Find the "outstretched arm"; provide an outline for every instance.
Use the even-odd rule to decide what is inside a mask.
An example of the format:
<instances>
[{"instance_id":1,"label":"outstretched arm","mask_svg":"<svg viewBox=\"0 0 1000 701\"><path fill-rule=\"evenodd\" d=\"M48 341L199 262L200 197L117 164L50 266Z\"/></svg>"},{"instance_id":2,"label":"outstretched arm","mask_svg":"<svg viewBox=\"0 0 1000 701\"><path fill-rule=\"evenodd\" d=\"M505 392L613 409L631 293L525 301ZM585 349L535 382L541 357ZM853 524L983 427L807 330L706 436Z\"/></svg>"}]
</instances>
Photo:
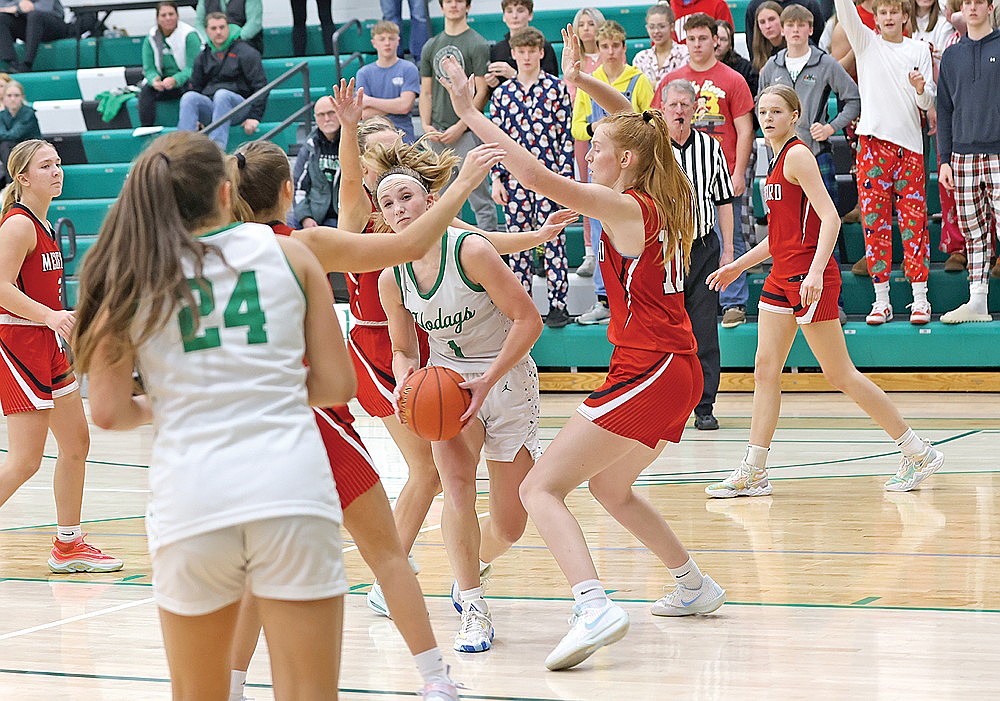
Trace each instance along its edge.
<instances>
[{"instance_id":1,"label":"outstretched arm","mask_svg":"<svg viewBox=\"0 0 1000 701\"><path fill-rule=\"evenodd\" d=\"M365 96L362 88L355 91L353 78L348 82L341 80L340 84L333 86L332 97L335 109L341 124L341 135L339 147L339 154L341 173L339 196L340 206L338 220L338 228L353 232L363 231L371 215L371 205L364 188L359 145L357 138L357 129L362 113L362 106Z\"/></svg>"},{"instance_id":2,"label":"outstretched arm","mask_svg":"<svg viewBox=\"0 0 1000 701\"><path fill-rule=\"evenodd\" d=\"M381 303L388 319L388 327L392 352L392 370L396 383L394 394L394 403L398 404L398 390L407 377L419 368L419 346L412 315L403 305L400 289L395 279L395 270L387 268L380 275L378 284ZM396 408L398 418L398 406Z\"/></svg>"},{"instance_id":3,"label":"outstretched arm","mask_svg":"<svg viewBox=\"0 0 1000 701\"><path fill-rule=\"evenodd\" d=\"M457 218L453 221L452 226L476 233L489 240L500 255L508 255L530 249L554 239L564 228L577 220L579 215L571 210L561 209L549 214L540 230L521 232L487 232Z\"/></svg>"}]
</instances>

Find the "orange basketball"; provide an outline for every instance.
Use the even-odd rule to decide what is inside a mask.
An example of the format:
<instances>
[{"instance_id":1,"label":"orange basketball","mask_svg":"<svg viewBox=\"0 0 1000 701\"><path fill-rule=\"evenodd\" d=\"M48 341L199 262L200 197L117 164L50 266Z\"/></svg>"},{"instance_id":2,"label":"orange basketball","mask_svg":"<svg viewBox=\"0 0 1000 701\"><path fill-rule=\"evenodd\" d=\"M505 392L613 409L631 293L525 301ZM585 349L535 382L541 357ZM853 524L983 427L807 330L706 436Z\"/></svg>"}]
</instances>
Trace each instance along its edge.
<instances>
[{"instance_id":1,"label":"orange basketball","mask_svg":"<svg viewBox=\"0 0 1000 701\"><path fill-rule=\"evenodd\" d=\"M471 403L471 392L458 386L464 379L460 374L450 369L436 366L429 366L416 371L406 380L401 389L398 403L401 422L419 436L429 441L447 440L457 435L465 425L460 419Z\"/></svg>"}]
</instances>

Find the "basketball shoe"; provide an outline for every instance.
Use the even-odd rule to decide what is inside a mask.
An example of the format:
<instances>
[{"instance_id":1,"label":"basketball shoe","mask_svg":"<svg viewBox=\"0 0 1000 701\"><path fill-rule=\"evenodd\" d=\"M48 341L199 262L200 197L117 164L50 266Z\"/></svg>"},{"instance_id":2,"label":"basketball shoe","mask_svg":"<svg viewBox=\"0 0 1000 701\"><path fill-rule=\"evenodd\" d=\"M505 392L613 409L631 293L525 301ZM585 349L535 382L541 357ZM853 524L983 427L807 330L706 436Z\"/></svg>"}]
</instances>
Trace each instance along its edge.
<instances>
[{"instance_id":1,"label":"basketball shoe","mask_svg":"<svg viewBox=\"0 0 1000 701\"><path fill-rule=\"evenodd\" d=\"M899 469L895 475L884 483L884 490L898 492L905 492L914 489L923 481L943 466L944 462L944 455L925 440L924 449L919 455L910 457L902 456Z\"/></svg>"},{"instance_id":2,"label":"basketball shoe","mask_svg":"<svg viewBox=\"0 0 1000 701\"><path fill-rule=\"evenodd\" d=\"M451 591L451 598L453 606L458 614L462 614L463 609L458 582L455 579ZM492 564L480 562L481 567L480 572L480 576L481 580L489 575L492 570ZM485 589L485 582L481 582L481 586Z\"/></svg>"},{"instance_id":3,"label":"basketball shoe","mask_svg":"<svg viewBox=\"0 0 1000 701\"><path fill-rule=\"evenodd\" d=\"M628 614L620 607L609 599L602 606L590 606L574 605L573 614L569 621L571 626L569 631L545 660L545 666L552 671L567 669L580 664L600 648L622 639L628 631L630 623Z\"/></svg>"},{"instance_id":4,"label":"basketball shoe","mask_svg":"<svg viewBox=\"0 0 1000 701\"><path fill-rule=\"evenodd\" d=\"M449 679L436 679L425 684L422 691L422 697L423 701L460 701L456 685Z\"/></svg>"},{"instance_id":5,"label":"basketball shoe","mask_svg":"<svg viewBox=\"0 0 1000 701\"><path fill-rule=\"evenodd\" d=\"M65 543L55 538L48 562L49 569L55 573L92 572L114 572L123 569L123 561L119 559L106 554L97 548L84 542L85 534L70 542Z\"/></svg>"},{"instance_id":6,"label":"basketball shoe","mask_svg":"<svg viewBox=\"0 0 1000 701\"><path fill-rule=\"evenodd\" d=\"M765 468L755 469L742 460L739 466L733 471L731 475L721 482L712 484L705 488L705 492L711 497L720 498L729 498L741 496L749 496L753 497L770 495L772 491Z\"/></svg>"},{"instance_id":7,"label":"basketball shoe","mask_svg":"<svg viewBox=\"0 0 1000 701\"><path fill-rule=\"evenodd\" d=\"M372 584L366 598L368 608L377 614L392 619L381 588L377 581Z\"/></svg>"},{"instance_id":8,"label":"basketball shoe","mask_svg":"<svg viewBox=\"0 0 1000 701\"><path fill-rule=\"evenodd\" d=\"M454 649L459 652L467 652L471 653L487 651L491 648L495 633L488 606L483 598L466 605L462 613L461 626L454 643Z\"/></svg>"},{"instance_id":9,"label":"basketball shoe","mask_svg":"<svg viewBox=\"0 0 1000 701\"><path fill-rule=\"evenodd\" d=\"M721 607L726 600L726 591L707 575L703 579L702 586L698 589L689 589L679 584L668 594L653 604L651 611L652 615L675 617L711 613Z\"/></svg>"}]
</instances>

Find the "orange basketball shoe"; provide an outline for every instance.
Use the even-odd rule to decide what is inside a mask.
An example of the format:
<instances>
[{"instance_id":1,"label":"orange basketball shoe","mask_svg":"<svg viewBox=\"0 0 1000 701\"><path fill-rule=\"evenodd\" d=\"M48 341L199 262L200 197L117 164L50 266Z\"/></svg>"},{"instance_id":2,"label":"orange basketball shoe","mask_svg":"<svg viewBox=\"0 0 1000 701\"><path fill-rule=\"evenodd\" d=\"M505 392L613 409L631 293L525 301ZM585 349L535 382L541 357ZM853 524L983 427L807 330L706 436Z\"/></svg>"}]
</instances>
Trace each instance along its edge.
<instances>
[{"instance_id":1,"label":"orange basketball shoe","mask_svg":"<svg viewBox=\"0 0 1000 701\"><path fill-rule=\"evenodd\" d=\"M97 548L87 544L84 540L84 535L72 541L64 543L55 538L48 563L50 570L55 573L92 572L114 572L123 569L123 561L106 554Z\"/></svg>"}]
</instances>

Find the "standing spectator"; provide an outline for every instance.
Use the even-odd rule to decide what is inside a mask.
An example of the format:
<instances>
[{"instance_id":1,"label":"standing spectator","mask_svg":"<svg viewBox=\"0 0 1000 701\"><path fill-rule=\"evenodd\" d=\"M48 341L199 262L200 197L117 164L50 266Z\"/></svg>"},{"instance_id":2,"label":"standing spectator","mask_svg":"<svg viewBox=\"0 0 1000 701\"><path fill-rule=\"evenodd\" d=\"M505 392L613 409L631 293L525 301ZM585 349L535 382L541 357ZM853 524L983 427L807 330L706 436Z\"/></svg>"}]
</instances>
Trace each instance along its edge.
<instances>
[{"instance_id":1,"label":"standing spectator","mask_svg":"<svg viewBox=\"0 0 1000 701\"><path fill-rule=\"evenodd\" d=\"M541 69L546 42L542 33L535 28L526 27L515 32L510 36L510 47L518 66L518 72L514 79L504 82L491 96L490 111L492 121L524 147L551 171L567 177L573 177L573 141L568 129L573 112L566 85L557 77ZM560 208L551 200L541 196L521 185L501 163L492 168L492 195L495 202L503 207L507 232L523 232L541 228L547 216ZM569 286L564 232L544 245L543 266L546 278L549 310L544 323L551 328L562 328L570 322L566 300ZM532 286L534 248L509 256L509 265L530 296Z\"/></svg>"},{"instance_id":2,"label":"standing spectator","mask_svg":"<svg viewBox=\"0 0 1000 701\"><path fill-rule=\"evenodd\" d=\"M753 96L758 93L759 73L750 61L735 51L733 45L734 27L726 20L717 20L717 41L715 53L717 59L724 64L737 71L746 81Z\"/></svg>"},{"instance_id":3,"label":"standing spectator","mask_svg":"<svg viewBox=\"0 0 1000 701\"><path fill-rule=\"evenodd\" d=\"M685 24L690 61L688 65L667 75L654 92L652 106L660 109L666 102L665 88L672 80L688 79L699 93L693 124L694 128L707 133L720 141L733 182L734 254L737 258L746 251L746 242L742 218L743 209L748 207L749 194L746 175L754 142L754 134L752 113L754 102L747 83L739 73L718 61L715 56L715 40L718 28L715 20L706 14L700 13L688 17ZM745 273L741 275L721 293L720 302L723 308L723 328L731 328L746 322L746 305L749 293Z\"/></svg>"},{"instance_id":4,"label":"standing spectator","mask_svg":"<svg viewBox=\"0 0 1000 701\"><path fill-rule=\"evenodd\" d=\"M295 56L306 56L307 32L306 22L307 18L306 0L290 0L293 21L292 30L292 38L293 52ZM321 37L325 54L333 55L332 36L336 29L332 14L332 0L316 0L317 9L320 21Z\"/></svg>"},{"instance_id":5,"label":"standing spectator","mask_svg":"<svg viewBox=\"0 0 1000 701\"><path fill-rule=\"evenodd\" d=\"M10 176L6 169L6 164L13 148L19 143L32 139L41 139L41 133L37 119L33 109L24 102L23 86L20 82L12 80L7 83L2 99L3 109L0 113L0 160L5 166L0 175L0 184L4 185L10 182Z\"/></svg>"},{"instance_id":6,"label":"standing spectator","mask_svg":"<svg viewBox=\"0 0 1000 701\"><path fill-rule=\"evenodd\" d=\"M775 0L765 0L758 7L753 28L751 45L750 49L752 66L760 73L767 61L786 45L782 32L781 16L782 8Z\"/></svg>"},{"instance_id":7,"label":"standing spectator","mask_svg":"<svg viewBox=\"0 0 1000 701\"><path fill-rule=\"evenodd\" d=\"M686 33L684 26L689 15L703 13L718 20L725 20L731 25L735 24L728 4L723 0L670 0L670 4L675 16L674 27L674 36L679 43L686 43Z\"/></svg>"},{"instance_id":8,"label":"standing spectator","mask_svg":"<svg viewBox=\"0 0 1000 701\"><path fill-rule=\"evenodd\" d=\"M720 425L713 413L721 372L721 361L718 334L719 294L705 284L706 277L717 268L731 263L734 258L733 233L734 224L732 180L719 142L706 134L692 128L697 98L695 87L688 80L677 80L667 83L663 107L675 157L694 187L695 227L689 267L684 277L685 308L688 314L696 340L704 381L701 397L695 408L695 428L699 430L716 430ZM718 235L716 231L716 210L718 210Z\"/></svg>"},{"instance_id":9,"label":"standing spectator","mask_svg":"<svg viewBox=\"0 0 1000 701\"><path fill-rule=\"evenodd\" d=\"M745 10L745 26L748 32L755 24L758 7L764 2L775 1L782 10L790 4L800 4L812 13L814 20L811 38L812 43L818 44L824 29L826 16L817 0L773 0L751 0Z\"/></svg>"},{"instance_id":10,"label":"standing spectator","mask_svg":"<svg viewBox=\"0 0 1000 701\"><path fill-rule=\"evenodd\" d=\"M211 13L207 19L208 43L196 59L190 82L190 89L181 97L178 130L195 131L199 124L207 125L227 113L251 95L265 86L267 82L260 55L253 47L230 34L230 26L222 13ZM255 100L233 116L231 121L240 122L247 136L255 133L266 106L266 95ZM227 122L215 129L209 136L224 150L228 144L229 126Z\"/></svg>"},{"instance_id":11,"label":"standing spectator","mask_svg":"<svg viewBox=\"0 0 1000 701\"><path fill-rule=\"evenodd\" d=\"M501 4L503 21L508 30L503 39L490 47L490 62L485 79L487 85L492 91L505 81L514 78L518 71L510 42L512 34L528 26L533 18L534 0L502 0ZM553 76L559 75L559 64L553 47L544 37L544 53L541 65L541 70Z\"/></svg>"},{"instance_id":12,"label":"standing spectator","mask_svg":"<svg viewBox=\"0 0 1000 701\"><path fill-rule=\"evenodd\" d=\"M59 0L0 0L0 59L7 63L9 73L24 72L31 71L39 45L42 41L52 41L73 35L73 28L64 22L64 10ZM15 39L21 39L25 42L24 61L18 61L15 46Z\"/></svg>"},{"instance_id":13,"label":"standing spectator","mask_svg":"<svg viewBox=\"0 0 1000 701\"><path fill-rule=\"evenodd\" d=\"M157 25L149 30L148 36L142 47L142 60L145 79L139 94L138 107L141 126L152 126L156 119L156 101L179 99L186 89L202 44L200 36L192 25L179 21L177 1L165 0L157 4Z\"/></svg>"},{"instance_id":14,"label":"standing spectator","mask_svg":"<svg viewBox=\"0 0 1000 701\"><path fill-rule=\"evenodd\" d=\"M913 289L910 323L920 325L929 323L932 308L926 297L930 259L920 112L933 107L935 94L931 54L924 43L903 35L910 0L873 0L879 34L866 28L851 0L836 0L839 21L849 39L857 62L862 108L859 124L858 195L864 230L867 267L874 283L875 301L866 321L870 325L880 325L892 319L893 312L889 297L889 281L892 259L892 212L895 205L903 245L904 271Z\"/></svg>"},{"instance_id":15,"label":"standing spectator","mask_svg":"<svg viewBox=\"0 0 1000 701\"><path fill-rule=\"evenodd\" d=\"M638 52L631 63L643 72L654 86L658 84L666 74L684 65L688 59L688 53L685 45L673 40L674 15L668 3L659 3L650 7L646 13L645 26L652 44L651 48Z\"/></svg>"},{"instance_id":16,"label":"standing spectator","mask_svg":"<svg viewBox=\"0 0 1000 701\"><path fill-rule=\"evenodd\" d=\"M967 36L943 53L940 69L938 100L938 148L941 183L955 194L959 227L965 239L969 259L970 301L941 316L941 321L949 324L992 320L987 306L991 209L993 227L1000 225L1000 112L983 109L983 97L995 100L1000 91L1000 31L991 28L992 0L963 0L961 8L967 28Z\"/></svg>"},{"instance_id":17,"label":"standing spectator","mask_svg":"<svg viewBox=\"0 0 1000 701\"><path fill-rule=\"evenodd\" d=\"M199 32L204 32L203 37L207 43L209 37L207 30L207 19L213 13L223 13L230 25L230 34L236 38L240 38L254 48L262 55L264 51L262 30L263 0L198 0L196 8L196 26Z\"/></svg>"},{"instance_id":18,"label":"standing spectator","mask_svg":"<svg viewBox=\"0 0 1000 701\"><path fill-rule=\"evenodd\" d=\"M391 22L382 20L371 28L372 44L378 55L376 63L363 65L356 75L356 87L364 89L363 108L363 118L385 115L395 127L404 133L406 143L412 143L415 139L414 130L410 112L421 89L419 72L413 63L399 59L397 52L400 42L400 28Z\"/></svg>"},{"instance_id":19,"label":"standing spectator","mask_svg":"<svg viewBox=\"0 0 1000 701\"><path fill-rule=\"evenodd\" d=\"M419 112L424 133L441 132L427 139L436 150L451 149L461 158L481 143L454 111L447 91L438 81L441 59L453 55L469 76L475 76L476 102L479 109L484 107L488 96L485 79L489 61L489 46L485 39L468 25L468 17L471 7L471 0L440 0L445 23L443 32L431 38L424 47L420 63L421 85L419 100ZM490 195L490 187L485 179L470 195L469 202L473 209L478 227L486 231L496 231L498 226L496 207Z\"/></svg>"},{"instance_id":20,"label":"standing spectator","mask_svg":"<svg viewBox=\"0 0 1000 701\"><path fill-rule=\"evenodd\" d=\"M597 41L602 63L592 74L595 79L609 84L630 100L636 112L642 112L650 107L652 99L652 86L641 70L627 64L625 42L626 34L622 26L616 22L608 21L597 31ZM572 137L578 141L590 141L593 125L608 114L586 93L578 90L574 103L572 121ZM609 324L610 312L601 268L598 264L594 271L594 283L597 300L592 308L577 318L578 324ZM600 220L590 218L590 239L592 250L598 254L603 230Z\"/></svg>"},{"instance_id":21,"label":"standing spectator","mask_svg":"<svg viewBox=\"0 0 1000 701\"><path fill-rule=\"evenodd\" d=\"M410 53L414 61L418 63L422 60L422 50L430 35L429 29L430 25L429 21L428 0L408 0L410 19L409 45ZM382 19L391 22L402 28L402 0L380 0ZM398 50L398 57L404 57L401 46Z\"/></svg>"},{"instance_id":22,"label":"standing spectator","mask_svg":"<svg viewBox=\"0 0 1000 701\"><path fill-rule=\"evenodd\" d=\"M341 126L331 97L325 96L317 100L314 109L316 125L298 153L292 176L295 187L294 217L300 228L308 228L320 225L336 227L339 207L340 165L339 159L340 131Z\"/></svg>"}]
</instances>

